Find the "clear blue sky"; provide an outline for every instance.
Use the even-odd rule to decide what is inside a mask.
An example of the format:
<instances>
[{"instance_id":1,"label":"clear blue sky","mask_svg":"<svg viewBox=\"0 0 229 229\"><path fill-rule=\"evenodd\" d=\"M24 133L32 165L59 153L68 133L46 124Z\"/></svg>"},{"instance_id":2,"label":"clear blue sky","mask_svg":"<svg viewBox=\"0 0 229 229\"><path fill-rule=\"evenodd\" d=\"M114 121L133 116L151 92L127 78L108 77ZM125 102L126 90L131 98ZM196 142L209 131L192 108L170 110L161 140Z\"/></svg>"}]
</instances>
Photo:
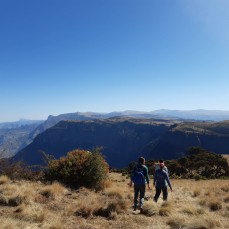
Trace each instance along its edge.
<instances>
[{"instance_id":1,"label":"clear blue sky","mask_svg":"<svg viewBox=\"0 0 229 229\"><path fill-rule=\"evenodd\" d=\"M221 110L229 110L229 0L94 0L0 0L0 122L17 120L21 118L32 119L45 119L50 115L81 111L107 112L129 110L152 111L158 109L172 109L189 110L198 109Z\"/></svg>"}]
</instances>

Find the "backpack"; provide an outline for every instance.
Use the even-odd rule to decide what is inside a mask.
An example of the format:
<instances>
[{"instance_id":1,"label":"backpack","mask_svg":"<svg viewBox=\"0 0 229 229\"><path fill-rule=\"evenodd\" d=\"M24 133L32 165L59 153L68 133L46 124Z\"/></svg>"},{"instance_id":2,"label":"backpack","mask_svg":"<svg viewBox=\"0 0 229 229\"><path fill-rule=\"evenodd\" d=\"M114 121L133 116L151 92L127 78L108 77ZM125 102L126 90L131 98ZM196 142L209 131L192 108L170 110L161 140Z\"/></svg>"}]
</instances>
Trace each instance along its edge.
<instances>
[{"instance_id":1,"label":"backpack","mask_svg":"<svg viewBox=\"0 0 229 229\"><path fill-rule=\"evenodd\" d=\"M143 172L144 168L145 167L140 167L136 166L133 173L132 178L132 180L134 184L145 184L145 179L144 170Z\"/></svg>"}]
</instances>

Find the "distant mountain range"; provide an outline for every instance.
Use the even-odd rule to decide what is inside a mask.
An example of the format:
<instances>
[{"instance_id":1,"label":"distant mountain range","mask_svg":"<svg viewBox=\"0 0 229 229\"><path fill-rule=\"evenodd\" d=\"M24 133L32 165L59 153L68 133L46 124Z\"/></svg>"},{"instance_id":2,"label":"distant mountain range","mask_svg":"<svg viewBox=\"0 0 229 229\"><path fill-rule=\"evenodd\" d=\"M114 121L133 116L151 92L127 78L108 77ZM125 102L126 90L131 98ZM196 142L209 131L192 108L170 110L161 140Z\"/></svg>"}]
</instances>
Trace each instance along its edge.
<instances>
[{"instance_id":1,"label":"distant mountain range","mask_svg":"<svg viewBox=\"0 0 229 229\"><path fill-rule=\"evenodd\" d=\"M33 138L30 137L30 133L39 125L40 125L42 121L31 121L21 120L17 122L7 123L0 123L0 158L5 157L9 157L15 155L18 151L26 146L30 143L32 142Z\"/></svg>"},{"instance_id":2,"label":"distant mountain range","mask_svg":"<svg viewBox=\"0 0 229 229\"><path fill-rule=\"evenodd\" d=\"M134 111L113 112L109 113L82 112L78 112L72 113L62 114L55 116L50 115L47 120L40 125L31 133L31 137L33 138L47 129L53 126L61 121L72 120L77 120L82 121L84 120L103 119L114 117L122 117L145 118L150 118L168 120L172 120L183 121L187 120L198 121L218 121L229 120L229 111L220 111L214 110L216 111L202 110L185 111L173 110L169 110L161 109L163 110L158 110L150 112Z\"/></svg>"},{"instance_id":3,"label":"distant mountain range","mask_svg":"<svg viewBox=\"0 0 229 229\"><path fill-rule=\"evenodd\" d=\"M184 119L196 120L207 121L220 121L229 120L229 111L219 110L206 110L202 109L194 110L186 110L188 111L180 110L172 110L160 109L162 110L157 110L149 113L152 113L150 114L158 115L161 117L173 118Z\"/></svg>"},{"instance_id":4,"label":"distant mountain range","mask_svg":"<svg viewBox=\"0 0 229 229\"><path fill-rule=\"evenodd\" d=\"M42 124L41 123L45 120L32 120L20 119L19 121L13 122L6 122L0 123L0 129L13 129L27 126L35 124L36 125Z\"/></svg>"},{"instance_id":5,"label":"distant mountain range","mask_svg":"<svg viewBox=\"0 0 229 229\"><path fill-rule=\"evenodd\" d=\"M62 121L82 121L94 120L92 121L100 120L100 122L104 120L116 117L122 118L139 119L148 119L152 121L146 121L144 122L164 123L167 129L169 129L175 124L187 122L193 121L191 122L201 123L202 121L211 122L218 121L229 120L229 111L222 111L196 110L191 111L171 110L167 110L163 109L150 112L134 111L113 112L109 113L81 112L63 114L56 116L49 116L47 120L41 121L21 120L17 122L0 123L0 156L8 157L14 155L33 141L37 141L36 138L50 128L53 127ZM166 142L173 138L168 134L171 134L171 131L166 131L163 136L163 140L167 136L168 140ZM162 141L154 140L150 147L154 144L155 149L155 144L160 145ZM175 153L176 155L184 153L181 149ZM161 145L160 152L164 152ZM151 150L148 154L154 155ZM165 152L166 158L169 154ZM159 139L161 140L162 136L160 135Z\"/></svg>"}]
</instances>

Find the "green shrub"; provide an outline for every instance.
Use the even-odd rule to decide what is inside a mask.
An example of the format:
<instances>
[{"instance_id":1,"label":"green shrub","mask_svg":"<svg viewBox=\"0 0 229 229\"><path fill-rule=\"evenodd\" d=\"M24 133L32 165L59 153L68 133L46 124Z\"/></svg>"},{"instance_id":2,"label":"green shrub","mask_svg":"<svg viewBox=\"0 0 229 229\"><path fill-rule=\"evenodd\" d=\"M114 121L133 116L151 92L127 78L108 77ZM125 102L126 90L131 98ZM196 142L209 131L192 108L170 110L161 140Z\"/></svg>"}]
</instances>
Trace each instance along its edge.
<instances>
[{"instance_id":1,"label":"green shrub","mask_svg":"<svg viewBox=\"0 0 229 229\"><path fill-rule=\"evenodd\" d=\"M50 160L46 169L45 174L46 179L51 180L57 180L66 184L77 188L82 186L96 190L104 188L104 183L106 180L108 172L108 165L98 150L91 152L83 150L74 150L69 152L66 157L63 157L58 160Z\"/></svg>"}]
</instances>

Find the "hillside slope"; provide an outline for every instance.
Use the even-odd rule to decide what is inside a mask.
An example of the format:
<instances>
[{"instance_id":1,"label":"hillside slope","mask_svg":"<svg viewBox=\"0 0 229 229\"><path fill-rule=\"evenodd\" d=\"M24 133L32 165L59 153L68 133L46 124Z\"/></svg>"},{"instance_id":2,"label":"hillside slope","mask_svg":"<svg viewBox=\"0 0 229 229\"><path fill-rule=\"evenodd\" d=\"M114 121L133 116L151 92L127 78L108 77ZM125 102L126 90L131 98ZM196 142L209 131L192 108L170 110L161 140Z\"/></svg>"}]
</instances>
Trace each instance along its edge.
<instances>
[{"instance_id":1,"label":"hillside slope","mask_svg":"<svg viewBox=\"0 0 229 229\"><path fill-rule=\"evenodd\" d=\"M162 135L167 132L171 122L159 121L141 119L119 118L111 118L111 119L80 121L62 121L55 125L36 137L33 142L17 154L13 159L20 160L24 160L30 164L39 164L43 162L42 160L41 151L53 155L57 158L65 154L72 149L78 148L90 150L96 147L103 147L103 152L110 165L116 167L124 167L131 161L135 160L141 155L145 155L150 154L150 148L147 146L157 140Z\"/></svg>"},{"instance_id":2,"label":"hillside slope","mask_svg":"<svg viewBox=\"0 0 229 229\"><path fill-rule=\"evenodd\" d=\"M170 121L150 119L118 118L81 121L62 121L55 125L36 137L32 143L18 153L13 159L24 160L30 164L43 164L42 152L53 155L57 158L64 155L73 149L79 148L81 149L90 150L96 147L103 147L103 152L109 164L113 167L117 167L121 168L127 166L129 162L135 160L141 155L146 157L146 159L171 159L178 158L184 155L187 149L192 146L199 146L206 149L206 150L222 154L229 154L229 121L219 122L189 122L177 123Z\"/></svg>"},{"instance_id":3,"label":"hillside slope","mask_svg":"<svg viewBox=\"0 0 229 229\"><path fill-rule=\"evenodd\" d=\"M9 126L4 125L5 129L1 128L0 129L0 158L5 157L10 157L14 155L20 150L33 141L30 137L30 133L41 123L39 122L36 123L24 125L18 126L20 125L7 125Z\"/></svg>"},{"instance_id":4,"label":"hillside slope","mask_svg":"<svg viewBox=\"0 0 229 229\"><path fill-rule=\"evenodd\" d=\"M179 157L183 155L187 148L194 146L199 146L209 151L215 152L221 154L229 154L229 121L225 121L223 122L186 122L180 123L176 125L163 135L158 142L159 143L152 148L151 155L154 156L156 152L160 152L161 157L167 159L171 159Z\"/></svg>"}]
</instances>

